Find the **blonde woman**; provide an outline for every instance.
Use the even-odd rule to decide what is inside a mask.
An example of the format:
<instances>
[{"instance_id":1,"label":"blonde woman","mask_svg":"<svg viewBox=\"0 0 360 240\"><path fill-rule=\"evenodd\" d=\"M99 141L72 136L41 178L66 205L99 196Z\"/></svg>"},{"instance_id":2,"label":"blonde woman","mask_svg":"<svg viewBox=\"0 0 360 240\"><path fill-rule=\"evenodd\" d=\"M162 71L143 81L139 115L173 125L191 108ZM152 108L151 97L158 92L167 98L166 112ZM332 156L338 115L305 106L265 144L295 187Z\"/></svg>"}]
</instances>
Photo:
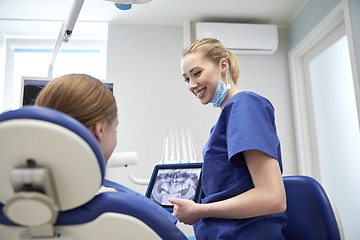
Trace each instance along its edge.
<instances>
[{"instance_id":1,"label":"blonde woman","mask_svg":"<svg viewBox=\"0 0 360 240\"><path fill-rule=\"evenodd\" d=\"M282 177L282 164L279 140L276 131L273 106L267 99L253 92L240 91L236 86L239 73L239 65L237 57L223 46L217 39L205 38L194 41L183 51L182 66L183 76L190 92L194 94L202 104L210 104L221 109L220 117L215 125L211 130L210 136L203 150L203 166L202 185L205 197L200 204L188 200L172 198L168 200L174 204L174 215L182 222L186 224L194 224L194 231L197 239L248 239L283 239L282 229L286 224L286 197Z\"/></svg>"}]
</instances>

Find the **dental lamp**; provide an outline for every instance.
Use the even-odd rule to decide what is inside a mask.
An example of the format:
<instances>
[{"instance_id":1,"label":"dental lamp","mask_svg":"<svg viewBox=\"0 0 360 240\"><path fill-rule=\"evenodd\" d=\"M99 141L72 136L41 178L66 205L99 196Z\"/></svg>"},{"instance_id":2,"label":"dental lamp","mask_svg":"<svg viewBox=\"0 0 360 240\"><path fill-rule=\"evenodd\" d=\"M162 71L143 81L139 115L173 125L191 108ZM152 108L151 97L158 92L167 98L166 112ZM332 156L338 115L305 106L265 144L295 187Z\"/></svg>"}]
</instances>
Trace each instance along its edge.
<instances>
[{"instance_id":1,"label":"dental lamp","mask_svg":"<svg viewBox=\"0 0 360 240\"><path fill-rule=\"evenodd\" d=\"M53 66L56 58L60 50L61 46L63 42L68 42L69 38L72 34L73 30L83 4L84 0L74 0L73 4L72 9L69 16L67 21L63 23L62 27L61 27L57 42L56 43L54 48L52 57L50 61L48 72L48 78L52 78ZM107 1L114 2L117 8L123 10L127 10L131 8L133 3L134 4L142 4L150 2L152 0L105 0Z\"/></svg>"},{"instance_id":2,"label":"dental lamp","mask_svg":"<svg viewBox=\"0 0 360 240\"><path fill-rule=\"evenodd\" d=\"M71 35L76 22L83 4L84 0L74 0L72 8L69 16L67 21L63 23L63 24L60 30L56 44L54 48L52 57L49 66L48 73L48 77L51 78L52 76L53 69L53 65L58 54L60 50L61 46L63 42L68 42L69 38Z\"/></svg>"},{"instance_id":3,"label":"dental lamp","mask_svg":"<svg viewBox=\"0 0 360 240\"><path fill-rule=\"evenodd\" d=\"M84 0L75 0L70 14L66 23L64 31L63 42L67 42L69 37L71 36L72 32L78 17L83 4Z\"/></svg>"},{"instance_id":4,"label":"dental lamp","mask_svg":"<svg viewBox=\"0 0 360 240\"><path fill-rule=\"evenodd\" d=\"M105 0L107 1L114 2L116 7L121 10L129 10L132 6L132 4L142 4L150 2L152 0Z\"/></svg>"}]
</instances>

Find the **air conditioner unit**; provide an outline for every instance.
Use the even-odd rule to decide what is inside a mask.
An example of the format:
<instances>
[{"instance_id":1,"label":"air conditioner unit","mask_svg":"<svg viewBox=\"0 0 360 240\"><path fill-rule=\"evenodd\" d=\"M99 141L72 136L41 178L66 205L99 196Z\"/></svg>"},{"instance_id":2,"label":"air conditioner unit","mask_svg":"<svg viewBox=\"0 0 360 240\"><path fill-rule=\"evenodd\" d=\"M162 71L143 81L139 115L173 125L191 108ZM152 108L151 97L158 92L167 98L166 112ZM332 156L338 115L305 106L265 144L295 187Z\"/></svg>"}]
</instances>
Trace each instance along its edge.
<instances>
[{"instance_id":1,"label":"air conditioner unit","mask_svg":"<svg viewBox=\"0 0 360 240\"><path fill-rule=\"evenodd\" d=\"M228 23L200 22L197 22L195 26L196 39L208 37L217 39L221 41L225 47L232 51L236 54L255 55L269 55L273 54L277 50L278 44L278 39L277 26L269 24L250 24Z\"/></svg>"}]
</instances>

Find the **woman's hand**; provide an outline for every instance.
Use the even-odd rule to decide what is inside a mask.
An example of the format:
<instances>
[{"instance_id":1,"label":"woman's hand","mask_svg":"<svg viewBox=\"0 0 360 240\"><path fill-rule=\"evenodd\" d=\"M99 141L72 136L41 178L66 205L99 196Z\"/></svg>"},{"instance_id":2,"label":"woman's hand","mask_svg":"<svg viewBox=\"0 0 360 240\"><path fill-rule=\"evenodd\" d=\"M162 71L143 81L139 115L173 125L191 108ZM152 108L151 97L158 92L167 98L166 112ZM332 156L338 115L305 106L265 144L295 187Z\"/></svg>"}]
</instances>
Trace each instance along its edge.
<instances>
[{"instance_id":1,"label":"woman's hand","mask_svg":"<svg viewBox=\"0 0 360 240\"><path fill-rule=\"evenodd\" d=\"M173 215L177 217L178 218L180 222L191 225L198 221L202 218L201 215L201 204L198 204L193 201L185 199L175 198L169 198L168 201L174 205L173 211Z\"/></svg>"}]
</instances>

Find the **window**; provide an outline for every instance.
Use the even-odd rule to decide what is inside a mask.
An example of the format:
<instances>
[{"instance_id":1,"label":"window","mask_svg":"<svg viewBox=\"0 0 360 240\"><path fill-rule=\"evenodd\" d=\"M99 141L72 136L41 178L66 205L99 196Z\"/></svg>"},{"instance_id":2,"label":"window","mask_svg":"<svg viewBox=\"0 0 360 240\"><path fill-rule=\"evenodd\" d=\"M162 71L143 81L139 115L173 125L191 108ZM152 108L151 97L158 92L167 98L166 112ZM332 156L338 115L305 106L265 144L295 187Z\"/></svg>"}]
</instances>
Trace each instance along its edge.
<instances>
[{"instance_id":1,"label":"window","mask_svg":"<svg viewBox=\"0 0 360 240\"><path fill-rule=\"evenodd\" d=\"M17 109L20 105L22 76L32 77L48 77L49 64L53 53L53 49L54 45L52 41L36 40L29 40L9 39L7 43L7 49L8 53L7 62L8 65L5 83L4 100L3 110ZM61 50L57 56L53 68L52 77L54 78L71 73L85 73L100 79L106 79L106 41L102 40L73 40L68 43L64 43Z\"/></svg>"}]
</instances>

